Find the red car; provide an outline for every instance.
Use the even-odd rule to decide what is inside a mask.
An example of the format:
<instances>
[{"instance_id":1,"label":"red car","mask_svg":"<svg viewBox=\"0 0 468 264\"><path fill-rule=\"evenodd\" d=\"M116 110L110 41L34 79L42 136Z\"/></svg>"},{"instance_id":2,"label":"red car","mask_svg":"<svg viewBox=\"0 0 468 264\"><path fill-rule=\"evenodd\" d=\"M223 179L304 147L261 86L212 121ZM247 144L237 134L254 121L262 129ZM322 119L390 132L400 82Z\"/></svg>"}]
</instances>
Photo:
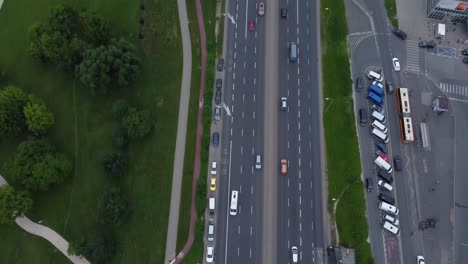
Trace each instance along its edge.
<instances>
[{"instance_id":1,"label":"red car","mask_svg":"<svg viewBox=\"0 0 468 264\"><path fill-rule=\"evenodd\" d=\"M254 31L255 29L255 21L256 20L252 19L250 20L249 21L249 25L248 27L249 31Z\"/></svg>"},{"instance_id":2,"label":"red car","mask_svg":"<svg viewBox=\"0 0 468 264\"><path fill-rule=\"evenodd\" d=\"M387 155L385 153L381 153L379 156L383 159L388 162L388 160L389 160Z\"/></svg>"}]
</instances>

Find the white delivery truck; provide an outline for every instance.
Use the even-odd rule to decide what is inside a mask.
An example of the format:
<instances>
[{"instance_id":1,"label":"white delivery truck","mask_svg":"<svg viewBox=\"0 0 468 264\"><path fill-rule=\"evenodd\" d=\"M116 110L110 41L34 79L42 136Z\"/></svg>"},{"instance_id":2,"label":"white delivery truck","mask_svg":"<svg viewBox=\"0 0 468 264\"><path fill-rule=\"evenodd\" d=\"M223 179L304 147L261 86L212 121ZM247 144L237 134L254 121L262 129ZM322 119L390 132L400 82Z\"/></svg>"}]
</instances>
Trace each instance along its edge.
<instances>
[{"instance_id":1,"label":"white delivery truck","mask_svg":"<svg viewBox=\"0 0 468 264\"><path fill-rule=\"evenodd\" d=\"M389 173L391 173L393 170L390 164L382 158L379 155L374 161L375 164L382 169L386 170Z\"/></svg>"}]
</instances>

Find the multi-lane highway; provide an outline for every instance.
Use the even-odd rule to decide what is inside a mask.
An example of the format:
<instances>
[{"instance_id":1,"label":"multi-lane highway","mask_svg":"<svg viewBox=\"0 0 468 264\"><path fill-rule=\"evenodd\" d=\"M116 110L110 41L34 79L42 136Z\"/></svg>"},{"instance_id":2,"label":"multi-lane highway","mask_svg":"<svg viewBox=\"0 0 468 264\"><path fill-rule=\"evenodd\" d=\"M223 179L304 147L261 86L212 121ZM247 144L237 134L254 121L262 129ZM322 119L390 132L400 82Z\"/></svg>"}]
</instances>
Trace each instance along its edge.
<instances>
[{"instance_id":1,"label":"multi-lane highway","mask_svg":"<svg viewBox=\"0 0 468 264\"><path fill-rule=\"evenodd\" d=\"M318 68L318 12L316 3L296 0L277 0L266 2L265 16L258 16L258 1L229 0L226 7L224 88L223 86L223 103L229 111L223 111L222 120L220 170L218 180L216 214L214 220L216 225L215 242L215 263L288 263L290 259L290 248L294 245L299 248L300 263L323 263L324 233L324 209L322 196L323 180L321 157L321 111ZM231 190L239 190L239 209L236 216L228 215ZM298 60L292 64L288 58L288 44L292 41L298 44ZM279 159L288 159L289 166L287 175L281 175L279 169ZM258 153L263 157L262 170L254 169L255 157ZM283 95L288 98L288 111L280 111L280 99ZM280 17L280 8L288 8L287 18ZM255 30L248 30L251 19L255 20Z\"/></svg>"}]
</instances>

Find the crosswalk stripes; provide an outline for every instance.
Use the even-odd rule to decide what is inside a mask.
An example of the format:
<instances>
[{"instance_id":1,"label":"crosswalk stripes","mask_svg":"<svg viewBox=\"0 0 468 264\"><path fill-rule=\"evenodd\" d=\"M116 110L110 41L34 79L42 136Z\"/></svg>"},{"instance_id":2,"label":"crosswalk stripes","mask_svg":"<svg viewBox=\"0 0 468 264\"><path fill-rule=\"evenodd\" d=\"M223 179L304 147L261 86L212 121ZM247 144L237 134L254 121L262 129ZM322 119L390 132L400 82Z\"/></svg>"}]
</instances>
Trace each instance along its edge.
<instances>
[{"instance_id":1,"label":"crosswalk stripes","mask_svg":"<svg viewBox=\"0 0 468 264\"><path fill-rule=\"evenodd\" d=\"M406 43L406 54L407 64L406 66L409 71L418 72L419 72L419 51L418 42L416 41L407 40Z\"/></svg>"},{"instance_id":2,"label":"crosswalk stripes","mask_svg":"<svg viewBox=\"0 0 468 264\"><path fill-rule=\"evenodd\" d=\"M372 31L369 31L365 32L355 32L348 35L348 41L350 53L351 57L353 55L360 42L366 38L373 35L374 34Z\"/></svg>"},{"instance_id":3,"label":"crosswalk stripes","mask_svg":"<svg viewBox=\"0 0 468 264\"><path fill-rule=\"evenodd\" d=\"M442 82L438 84L441 90L441 91L447 94L453 95L457 95L461 96L468 97L468 85L455 84L451 83L446 83ZM449 97L449 100L460 102L468 102L468 99L464 99L453 97Z\"/></svg>"}]
</instances>

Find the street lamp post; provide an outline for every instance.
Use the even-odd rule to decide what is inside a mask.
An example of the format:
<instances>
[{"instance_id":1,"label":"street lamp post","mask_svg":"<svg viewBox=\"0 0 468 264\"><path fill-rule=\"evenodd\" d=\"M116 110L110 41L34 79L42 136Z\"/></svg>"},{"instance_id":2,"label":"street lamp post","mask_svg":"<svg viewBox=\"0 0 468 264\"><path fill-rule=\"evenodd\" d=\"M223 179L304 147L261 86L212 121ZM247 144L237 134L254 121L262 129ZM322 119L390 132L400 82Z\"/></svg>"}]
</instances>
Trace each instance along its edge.
<instances>
[{"instance_id":1,"label":"street lamp post","mask_svg":"<svg viewBox=\"0 0 468 264\"><path fill-rule=\"evenodd\" d=\"M332 104L333 102L333 98L326 97L325 100L325 101L329 101L330 102L327 106L325 110L325 114L326 113Z\"/></svg>"}]
</instances>

